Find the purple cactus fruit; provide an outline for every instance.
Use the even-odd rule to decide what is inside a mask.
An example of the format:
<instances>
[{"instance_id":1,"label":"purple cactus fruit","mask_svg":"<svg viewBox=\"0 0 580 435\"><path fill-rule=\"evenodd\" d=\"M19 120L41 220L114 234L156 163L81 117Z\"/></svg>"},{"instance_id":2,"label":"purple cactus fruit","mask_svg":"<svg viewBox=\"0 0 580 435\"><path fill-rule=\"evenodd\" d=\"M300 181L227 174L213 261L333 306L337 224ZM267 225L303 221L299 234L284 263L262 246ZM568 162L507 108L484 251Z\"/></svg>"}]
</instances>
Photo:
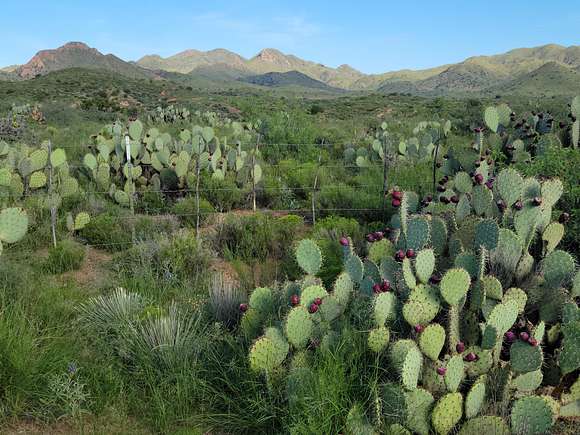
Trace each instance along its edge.
<instances>
[{"instance_id":1,"label":"purple cactus fruit","mask_svg":"<svg viewBox=\"0 0 580 435\"><path fill-rule=\"evenodd\" d=\"M498 200L496 203L499 210L502 212L506 209L506 205L505 201L502 200Z\"/></svg>"},{"instance_id":2,"label":"purple cactus fruit","mask_svg":"<svg viewBox=\"0 0 580 435\"><path fill-rule=\"evenodd\" d=\"M317 304L315 305L320 306L322 303L323 302L321 298L319 297L318 297L314 299L314 304Z\"/></svg>"},{"instance_id":3,"label":"purple cactus fruit","mask_svg":"<svg viewBox=\"0 0 580 435\"><path fill-rule=\"evenodd\" d=\"M528 342L529 344L534 347L538 346L539 343L538 340L532 337L528 340Z\"/></svg>"},{"instance_id":4,"label":"purple cactus fruit","mask_svg":"<svg viewBox=\"0 0 580 435\"><path fill-rule=\"evenodd\" d=\"M519 335L520 339L523 341L528 341L530 337L528 333L526 332L521 332Z\"/></svg>"},{"instance_id":5,"label":"purple cactus fruit","mask_svg":"<svg viewBox=\"0 0 580 435\"><path fill-rule=\"evenodd\" d=\"M366 236L366 240L370 243L371 243L375 242L375 238L373 234L369 234Z\"/></svg>"},{"instance_id":6,"label":"purple cactus fruit","mask_svg":"<svg viewBox=\"0 0 580 435\"><path fill-rule=\"evenodd\" d=\"M402 191L394 190L392 193L392 197L395 199L400 200L398 201L402 200L403 196L403 192Z\"/></svg>"},{"instance_id":7,"label":"purple cactus fruit","mask_svg":"<svg viewBox=\"0 0 580 435\"><path fill-rule=\"evenodd\" d=\"M459 201L459 197L457 195L453 195L450 199L452 203L457 204Z\"/></svg>"},{"instance_id":8,"label":"purple cactus fruit","mask_svg":"<svg viewBox=\"0 0 580 435\"><path fill-rule=\"evenodd\" d=\"M456 345L456 351L459 353L463 353L465 350L465 344L462 342L458 342Z\"/></svg>"},{"instance_id":9,"label":"purple cactus fruit","mask_svg":"<svg viewBox=\"0 0 580 435\"><path fill-rule=\"evenodd\" d=\"M520 200L519 200L514 204L514 208L519 211L520 210L522 210L523 206L523 202Z\"/></svg>"},{"instance_id":10,"label":"purple cactus fruit","mask_svg":"<svg viewBox=\"0 0 580 435\"><path fill-rule=\"evenodd\" d=\"M440 201L444 204L448 204L450 203L450 199L449 198L444 196L440 196Z\"/></svg>"},{"instance_id":11,"label":"purple cactus fruit","mask_svg":"<svg viewBox=\"0 0 580 435\"><path fill-rule=\"evenodd\" d=\"M379 284L374 284L372 288L373 288L373 292L376 293L380 293L382 289L381 290L381 285Z\"/></svg>"},{"instance_id":12,"label":"purple cactus fruit","mask_svg":"<svg viewBox=\"0 0 580 435\"><path fill-rule=\"evenodd\" d=\"M309 312L312 314L316 313L318 311L319 307L317 304L313 303L309 306Z\"/></svg>"},{"instance_id":13,"label":"purple cactus fruit","mask_svg":"<svg viewBox=\"0 0 580 435\"><path fill-rule=\"evenodd\" d=\"M416 254L415 253L414 249L410 248L406 250L406 257L411 259L415 257Z\"/></svg>"},{"instance_id":14,"label":"purple cactus fruit","mask_svg":"<svg viewBox=\"0 0 580 435\"><path fill-rule=\"evenodd\" d=\"M400 207L401 203L401 200L394 198L391 203L394 208L396 208Z\"/></svg>"},{"instance_id":15,"label":"purple cactus fruit","mask_svg":"<svg viewBox=\"0 0 580 435\"><path fill-rule=\"evenodd\" d=\"M425 201L429 203L430 201L431 203L433 199L432 195L427 195L425 199Z\"/></svg>"},{"instance_id":16,"label":"purple cactus fruit","mask_svg":"<svg viewBox=\"0 0 580 435\"><path fill-rule=\"evenodd\" d=\"M300 302L300 297L297 295L292 295L290 299L291 305L294 306L298 305Z\"/></svg>"},{"instance_id":17,"label":"purple cactus fruit","mask_svg":"<svg viewBox=\"0 0 580 435\"><path fill-rule=\"evenodd\" d=\"M429 280L431 284L435 284L435 285L440 283L441 279L442 279L440 275L436 274L432 274Z\"/></svg>"},{"instance_id":18,"label":"purple cactus fruit","mask_svg":"<svg viewBox=\"0 0 580 435\"><path fill-rule=\"evenodd\" d=\"M446 374L447 369L444 367L438 367L437 370L436 369L438 375L443 376Z\"/></svg>"},{"instance_id":19,"label":"purple cactus fruit","mask_svg":"<svg viewBox=\"0 0 580 435\"><path fill-rule=\"evenodd\" d=\"M349 246L349 242L348 238L344 237L341 237L339 242L340 242L341 245L347 247L345 246Z\"/></svg>"},{"instance_id":20,"label":"purple cactus fruit","mask_svg":"<svg viewBox=\"0 0 580 435\"><path fill-rule=\"evenodd\" d=\"M437 187L437 191L440 192L445 192L446 188L444 186L440 185Z\"/></svg>"},{"instance_id":21,"label":"purple cactus fruit","mask_svg":"<svg viewBox=\"0 0 580 435\"><path fill-rule=\"evenodd\" d=\"M469 362L473 362L477 360L478 358L476 354L472 352L469 352L464 358L465 361Z\"/></svg>"},{"instance_id":22,"label":"purple cactus fruit","mask_svg":"<svg viewBox=\"0 0 580 435\"><path fill-rule=\"evenodd\" d=\"M390 290L391 286L390 281L385 279L384 278L381 284L381 291L386 292L387 292Z\"/></svg>"},{"instance_id":23,"label":"purple cactus fruit","mask_svg":"<svg viewBox=\"0 0 580 435\"><path fill-rule=\"evenodd\" d=\"M479 173L476 173L474 177L474 181L478 184L482 184L484 179L483 175Z\"/></svg>"},{"instance_id":24,"label":"purple cactus fruit","mask_svg":"<svg viewBox=\"0 0 580 435\"><path fill-rule=\"evenodd\" d=\"M405 252L402 250L398 250L395 254L395 260L399 262L402 262L405 257Z\"/></svg>"},{"instance_id":25,"label":"purple cactus fruit","mask_svg":"<svg viewBox=\"0 0 580 435\"><path fill-rule=\"evenodd\" d=\"M514 332L510 331L509 331L507 332L506 332L504 337L508 343L513 343L516 339L516 335Z\"/></svg>"},{"instance_id":26,"label":"purple cactus fruit","mask_svg":"<svg viewBox=\"0 0 580 435\"><path fill-rule=\"evenodd\" d=\"M239 308L240 312L245 313L248 309L248 304L244 303L241 303L239 306Z\"/></svg>"},{"instance_id":27,"label":"purple cactus fruit","mask_svg":"<svg viewBox=\"0 0 580 435\"><path fill-rule=\"evenodd\" d=\"M383 239L384 235L383 232L379 231L378 231L373 234L375 238L375 240L379 241Z\"/></svg>"},{"instance_id":28,"label":"purple cactus fruit","mask_svg":"<svg viewBox=\"0 0 580 435\"><path fill-rule=\"evenodd\" d=\"M416 333L420 333L423 332L424 328L422 325L419 324L414 326L414 329Z\"/></svg>"}]
</instances>

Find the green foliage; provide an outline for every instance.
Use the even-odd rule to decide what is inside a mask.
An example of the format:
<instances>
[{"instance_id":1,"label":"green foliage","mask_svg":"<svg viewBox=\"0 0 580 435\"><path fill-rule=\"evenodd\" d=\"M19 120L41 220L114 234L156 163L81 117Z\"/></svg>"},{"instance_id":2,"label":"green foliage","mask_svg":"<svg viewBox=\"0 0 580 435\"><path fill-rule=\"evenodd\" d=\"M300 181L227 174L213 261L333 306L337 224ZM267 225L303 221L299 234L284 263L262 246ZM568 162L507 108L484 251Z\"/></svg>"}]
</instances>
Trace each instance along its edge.
<instances>
[{"instance_id":1,"label":"green foliage","mask_svg":"<svg viewBox=\"0 0 580 435\"><path fill-rule=\"evenodd\" d=\"M83 263L85 256L86 248L73 240L63 240L58 242L56 246L49 249L48 256L44 264L44 268L50 273L57 274L79 269Z\"/></svg>"}]
</instances>

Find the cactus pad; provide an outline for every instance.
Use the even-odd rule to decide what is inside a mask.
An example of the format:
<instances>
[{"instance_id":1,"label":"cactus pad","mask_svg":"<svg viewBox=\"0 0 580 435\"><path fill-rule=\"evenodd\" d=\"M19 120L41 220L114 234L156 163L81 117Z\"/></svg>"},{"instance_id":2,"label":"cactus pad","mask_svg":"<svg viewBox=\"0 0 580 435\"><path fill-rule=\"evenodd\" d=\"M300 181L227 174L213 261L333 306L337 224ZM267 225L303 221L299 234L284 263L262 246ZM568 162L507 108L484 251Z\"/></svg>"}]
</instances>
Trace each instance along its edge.
<instances>
[{"instance_id":1,"label":"cactus pad","mask_svg":"<svg viewBox=\"0 0 580 435\"><path fill-rule=\"evenodd\" d=\"M269 288L262 287L260 288L256 288L252 293L250 297L249 302L250 307L262 314L271 313L274 307L274 301L273 297L272 292Z\"/></svg>"},{"instance_id":2,"label":"cactus pad","mask_svg":"<svg viewBox=\"0 0 580 435\"><path fill-rule=\"evenodd\" d=\"M541 368L543 360L542 350L540 346L533 346L526 342L518 341L513 343L510 349L510 363L513 370L519 373L526 373L535 371Z\"/></svg>"},{"instance_id":3,"label":"cactus pad","mask_svg":"<svg viewBox=\"0 0 580 435\"><path fill-rule=\"evenodd\" d=\"M448 270L444 276L440 284L441 295L446 302L451 305L457 305L467 293L470 283L470 278L469 274L466 270L457 268Z\"/></svg>"},{"instance_id":4,"label":"cactus pad","mask_svg":"<svg viewBox=\"0 0 580 435\"><path fill-rule=\"evenodd\" d=\"M403 307L403 316L407 323L412 326L419 325L425 325L431 322L439 312L440 304L438 293L433 287L420 284L411 293L408 300Z\"/></svg>"},{"instance_id":5,"label":"cactus pad","mask_svg":"<svg viewBox=\"0 0 580 435\"><path fill-rule=\"evenodd\" d=\"M323 287L319 285L311 285L303 289L301 296L301 304L306 307L309 307L313 303L315 299L319 298L324 300L328 295L327 291Z\"/></svg>"},{"instance_id":6,"label":"cactus pad","mask_svg":"<svg viewBox=\"0 0 580 435\"><path fill-rule=\"evenodd\" d=\"M486 187L482 185L479 185L474 187L472 195L472 204L475 212L478 216L482 216L491 210L493 200L493 196L490 190Z\"/></svg>"},{"instance_id":7,"label":"cactus pad","mask_svg":"<svg viewBox=\"0 0 580 435\"><path fill-rule=\"evenodd\" d=\"M306 308L302 306L295 306L288 314L285 325L285 329L288 340L296 349L301 349L305 347L311 337L313 328L313 322L311 317Z\"/></svg>"},{"instance_id":8,"label":"cactus pad","mask_svg":"<svg viewBox=\"0 0 580 435\"><path fill-rule=\"evenodd\" d=\"M508 302L497 304L491 311L487 324L492 326L496 329L499 336L502 336L512 327L516 320L518 315L518 304L514 301L508 301Z\"/></svg>"},{"instance_id":9,"label":"cactus pad","mask_svg":"<svg viewBox=\"0 0 580 435\"><path fill-rule=\"evenodd\" d=\"M491 106L485 109L484 116L484 121L487 126L492 132L496 133L498 129L500 119L498 111L495 107Z\"/></svg>"},{"instance_id":10,"label":"cactus pad","mask_svg":"<svg viewBox=\"0 0 580 435\"><path fill-rule=\"evenodd\" d=\"M287 347L283 345L281 341L272 339L266 336L263 336L254 343L250 351L250 365L252 369L259 371L270 372L277 367L282 364L287 354Z\"/></svg>"},{"instance_id":11,"label":"cactus pad","mask_svg":"<svg viewBox=\"0 0 580 435\"><path fill-rule=\"evenodd\" d=\"M433 249L424 249L418 253L415 262L415 269L417 277L422 284L427 284L434 270L435 266L435 255Z\"/></svg>"},{"instance_id":12,"label":"cactus pad","mask_svg":"<svg viewBox=\"0 0 580 435\"><path fill-rule=\"evenodd\" d=\"M518 313L523 313L525 309L528 297L526 293L522 290L514 287L507 290L504 295L503 302L506 303L510 301L516 302L518 309Z\"/></svg>"},{"instance_id":13,"label":"cactus pad","mask_svg":"<svg viewBox=\"0 0 580 435\"><path fill-rule=\"evenodd\" d=\"M435 323L426 327L419 337L419 346L422 352L429 358L434 361L438 359L440 353L445 343L445 330L440 324Z\"/></svg>"},{"instance_id":14,"label":"cactus pad","mask_svg":"<svg viewBox=\"0 0 580 435\"><path fill-rule=\"evenodd\" d=\"M25 211L21 208L8 208L0 211L0 241L7 243L15 243L24 237L28 228L28 217Z\"/></svg>"},{"instance_id":15,"label":"cactus pad","mask_svg":"<svg viewBox=\"0 0 580 435\"><path fill-rule=\"evenodd\" d=\"M535 396L520 398L514 404L511 411L511 422L512 430L515 435L542 434L546 434L550 433L552 424L552 411L549 405L543 398Z\"/></svg>"},{"instance_id":16,"label":"cactus pad","mask_svg":"<svg viewBox=\"0 0 580 435\"><path fill-rule=\"evenodd\" d=\"M360 258L356 255L351 255L347 260L345 264L345 269L351 279L355 283L360 284L363 278L363 264Z\"/></svg>"},{"instance_id":17,"label":"cactus pad","mask_svg":"<svg viewBox=\"0 0 580 435\"><path fill-rule=\"evenodd\" d=\"M482 247L488 250L492 250L496 248L498 243L499 235L499 226L494 220L490 219L485 219L476 225L475 234L475 239L474 244L476 249Z\"/></svg>"},{"instance_id":18,"label":"cactus pad","mask_svg":"<svg viewBox=\"0 0 580 435\"><path fill-rule=\"evenodd\" d=\"M322 254L317 244L313 240L305 239L300 241L296 249L295 256L296 254L296 259L299 265L307 274L316 275L320 270L322 263Z\"/></svg>"},{"instance_id":19,"label":"cactus pad","mask_svg":"<svg viewBox=\"0 0 580 435\"><path fill-rule=\"evenodd\" d=\"M558 360L560 368L563 374L567 374L577 370L580 366L580 319L572 322L562 325L562 332L564 337L562 343L562 351Z\"/></svg>"},{"instance_id":20,"label":"cactus pad","mask_svg":"<svg viewBox=\"0 0 580 435\"><path fill-rule=\"evenodd\" d=\"M532 392L539 388L541 384L543 379L543 375L541 370L537 370L522 374L513 379L512 383L516 388L520 392Z\"/></svg>"},{"instance_id":21,"label":"cactus pad","mask_svg":"<svg viewBox=\"0 0 580 435\"><path fill-rule=\"evenodd\" d=\"M563 186L562 182L558 179L551 179L543 182L541 186L541 196L543 200L545 206L552 207L558 202L563 193Z\"/></svg>"},{"instance_id":22,"label":"cactus pad","mask_svg":"<svg viewBox=\"0 0 580 435\"><path fill-rule=\"evenodd\" d=\"M374 243L369 247L368 257L372 262L376 264L380 264L382 259L386 258L390 258L395 254L395 249L391 241L386 238Z\"/></svg>"},{"instance_id":23,"label":"cactus pad","mask_svg":"<svg viewBox=\"0 0 580 435\"><path fill-rule=\"evenodd\" d=\"M546 256L542 265L542 270L546 283L552 288L556 288L561 286L571 280L575 271L575 263L573 257L566 252L559 250L555 250Z\"/></svg>"},{"instance_id":24,"label":"cactus pad","mask_svg":"<svg viewBox=\"0 0 580 435\"><path fill-rule=\"evenodd\" d=\"M438 435L447 435L461 419L463 414L463 396L459 393L449 393L441 398L436 404L433 410L431 418L433 427Z\"/></svg>"},{"instance_id":25,"label":"cactus pad","mask_svg":"<svg viewBox=\"0 0 580 435\"><path fill-rule=\"evenodd\" d=\"M507 207L511 207L514 203L520 199L522 195L524 185L524 181L519 173L515 170L511 168L508 168L501 171L497 176L495 184L501 197L505 202Z\"/></svg>"},{"instance_id":26,"label":"cactus pad","mask_svg":"<svg viewBox=\"0 0 580 435\"><path fill-rule=\"evenodd\" d=\"M379 353L385 350L388 345L390 337L389 329L383 326L378 328L373 329L369 332L368 341L368 345L371 350L376 353Z\"/></svg>"},{"instance_id":27,"label":"cactus pad","mask_svg":"<svg viewBox=\"0 0 580 435\"><path fill-rule=\"evenodd\" d=\"M456 392L464 377L464 363L463 359L461 355L454 355L448 362L446 366L447 370L444 378L447 389L451 392Z\"/></svg>"},{"instance_id":28,"label":"cactus pad","mask_svg":"<svg viewBox=\"0 0 580 435\"><path fill-rule=\"evenodd\" d=\"M421 371L423 360L421 353L413 340L400 340L391 345L390 357L394 366L398 371L404 387L409 390L414 390L417 386Z\"/></svg>"},{"instance_id":29,"label":"cactus pad","mask_svg":"<svg viewBox=\"0 0 580 435\"><path fill-rule=\"evenodd\" d=\"M564 235L565 229L561 223L557 222L551 222L545 229L542 234L542 239L545 243L546 247L546 251L549 253L555 249L562 239Z\"/></svg>"},{"instance_id":30,"label":"cactus pad","mask_svg":"<svg viewBox=\"0 0 580 435\"><path fill-rule=\"evenodd\" d=\"M410 260L406 257L403 261L402 266L403 277L406 285L409 289L412 289L416 287L417 283L412 269Z\"/></svg>"},{"instance_id":31,"label":"cactus pad","mask_svg":"<svg viewBox=\"0 0 580 435\"><path fill-rule=\"evenodd\" d=\"M413 249L416 251L422 250L429 241L430 237L430 228L429 223L426 218L420 217L416 217L408 220L408 224L406 238L406 245L407 249Z\"/></svg>"},{"instance_id":32,"label":"cactus pad","mask_svg":"<svg viewBox=\"0 0 580 435\"><path fill-rule=\"evenodd\" d=\"M510 435L510 431L507 425L501 417L491 416L481 416L469 420L464 424L459 432L459 435L489 434L498 435Z\"/></svg>"},{"instance_id":33,"label":"cactus pad","mask_svg":"<svg viewBox=\"0 0 580 435\"><path fill-rule=\"evenodd\" d=\"M381 293L376 296L374 300L374 319L376 327L382 327L386 323L395 319L397 311L397 298L393 293L389 292L387 293Z\"/></svg>"},{"instance_id":34,"label":"cactus pad","mask_svg":"<svg viewBox=\"0 0 580 435\"><path fill-rule=\"evenodd\" d=\"M346 306L350 300L353 290L353 283L350 277L347 273L343 272L337 278L334 284L334 290L333 294L339 304Z\"/></svg>"},{"instance_id":35,"label":"cactus pad","mask_svg":"<svg viewBox=\"0 0 580 435\"><path fill-rule=\"evenodd\" d=\"M454 187L458 192L463 193L471 193L473 185L473 182L471 178L468 173L461 171L463 172L459 172L455 175L454 182Z\"/></svg>"},{"instance_id":36,"label":"cactus pad","mask_svg":"<svg viewBox=\"0 0 580 435\"><path fill-rule=\"evenodd\" d=\"M434 402L434 399L430 392L420 388L405 393L406 408L412 412L407 412L406 426L419 435L428 435L430 430L430 414L431 408Z\"/></svg>"}]
</instances>

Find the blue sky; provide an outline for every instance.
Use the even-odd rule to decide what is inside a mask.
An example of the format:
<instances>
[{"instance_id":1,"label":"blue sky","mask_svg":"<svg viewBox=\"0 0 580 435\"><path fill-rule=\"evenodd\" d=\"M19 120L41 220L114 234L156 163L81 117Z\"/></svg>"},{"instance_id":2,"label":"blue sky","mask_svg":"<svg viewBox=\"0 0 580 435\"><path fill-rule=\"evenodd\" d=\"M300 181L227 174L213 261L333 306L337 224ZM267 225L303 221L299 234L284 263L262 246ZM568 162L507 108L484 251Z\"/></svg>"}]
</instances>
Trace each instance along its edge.
<instances>
[{"instance_id":1,"label":"blue sky","mask_svg":"<svg viewBox=\"0 0 580 435\"><path fill-rule=\"evenodd\" d=\"M556 43L564 45L580 45L580 8L576 0L552 0L548 2L531 0L379 1L320 1L310 0L276 1L240 0L236 1L116 0L86 1L28 0L24 1L3 1L0 25L0 66L24 63L40 49L57 47L68 41L83 41L105 53L113 53L127 60L135 60L146 54L156 53L167 56L189 48L201 49L226 48L247 57L253 56L262 48L270 47L331 66L347 63L363 72L374 73L407 68L418 69L459 61L472 55L500 53L518 47Z\"/></svg>"}]
</instances>

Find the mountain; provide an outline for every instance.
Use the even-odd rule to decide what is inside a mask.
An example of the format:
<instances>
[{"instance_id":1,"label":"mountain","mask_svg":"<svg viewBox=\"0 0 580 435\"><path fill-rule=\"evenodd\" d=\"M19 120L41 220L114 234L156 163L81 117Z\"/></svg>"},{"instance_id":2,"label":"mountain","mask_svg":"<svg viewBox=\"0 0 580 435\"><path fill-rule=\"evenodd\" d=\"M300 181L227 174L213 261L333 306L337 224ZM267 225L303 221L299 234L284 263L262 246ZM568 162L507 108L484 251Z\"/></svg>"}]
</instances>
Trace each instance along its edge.
<instances>
[{"instance_id":1,"label":"mountain","mask_svg":"<svg viewBox=\"0 0 580 435\"><path fill-rule=\"evenodd\" d=\"M153 78L184 83L206 84L210 88L229 87L238 87L243 83L251 83L269 87L300 86L309 89L323 89L321 84L334 88L356 91L377 91L385 93L409 93L418 95L433 96L449 94L458 96L477 93L506 92L517 92L518 86L535 94L546 95L569 92L577 87L574 81L580 68L580 46L565 47L553 44L530 48L518 48L499 55L470 57L461 62L420 70L404 70L388 72L381 74L365 74L347 65L342 65L336 68L299 58L272 48L264 49L249 60L224 48L207 51L187 50L166 58L153 54L145 56L135 62L127 62L111 54L105 55L81 42L71 42L57 49L40 51L25 65L0 69L0 80L28 79L54 71L70 68L101 69L132 78Z\"/></svg>"},{"instance_id":2,"label":"mountain","mask_svg":"<svg viewBox=\"0 0 580 435\"><path fill-rule=\"evenodd\" d=\"M70 68L100 69L114 72L132 78L151 78L156 76L151 71L125 61L111 54L104 55L97 50L81 42L70 42L56 49L39 51L29 62L24 65L18 67L13 71L17 76L23 79L28 79L54 71Z\"/></svg>"},{"instance_id":3,"label":"mountain","mask_svg":"<svg viewBox=\"0 0 580 435\"><path fill-rule=\"evenodd\" d=\"M271 72L239 79L244 82L256 85L270 87L298 87L339 92L343 90L329 86L323 82L316 80L305 74L295 71L290 71L288 72Z\"/></svg>"}]
</instances>

